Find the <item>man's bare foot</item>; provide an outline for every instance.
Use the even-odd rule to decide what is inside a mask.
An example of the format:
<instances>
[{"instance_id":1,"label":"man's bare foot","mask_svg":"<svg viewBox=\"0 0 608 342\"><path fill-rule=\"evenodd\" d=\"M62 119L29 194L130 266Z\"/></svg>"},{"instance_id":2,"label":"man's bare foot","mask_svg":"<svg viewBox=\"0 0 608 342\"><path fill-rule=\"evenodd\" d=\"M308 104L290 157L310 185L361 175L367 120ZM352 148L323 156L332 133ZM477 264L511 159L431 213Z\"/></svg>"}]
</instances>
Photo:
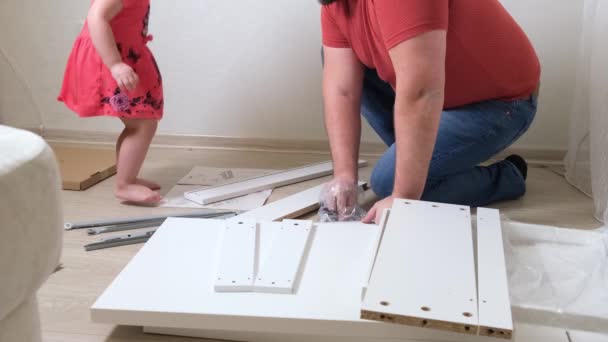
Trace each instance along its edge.
<instances>
[{"instance_id":1,"label":"man's bare foot","mask_svg":"<svg viewBox=\"0 0 608 342\"><path fill-rule=\"evenodd\" d=\"M145 186L137 184L129 184L127 185L117 186L114 193L117 198L128 202L148 204L159 202L162 198L158 192L152 190Z\"/></svg>"},{"instance_id":2,"label":"man's bare foot","mask_svg":"<svg viewBox=\"0 0 608 342\"><path fill-rule=\"evenodd\" d=\"M140 178L136 179L136 184L142 185L152 190L157 190L161 189L161 186L158 184L154 182L145 179L141 179Z\"/></svg>"}]
</instances>

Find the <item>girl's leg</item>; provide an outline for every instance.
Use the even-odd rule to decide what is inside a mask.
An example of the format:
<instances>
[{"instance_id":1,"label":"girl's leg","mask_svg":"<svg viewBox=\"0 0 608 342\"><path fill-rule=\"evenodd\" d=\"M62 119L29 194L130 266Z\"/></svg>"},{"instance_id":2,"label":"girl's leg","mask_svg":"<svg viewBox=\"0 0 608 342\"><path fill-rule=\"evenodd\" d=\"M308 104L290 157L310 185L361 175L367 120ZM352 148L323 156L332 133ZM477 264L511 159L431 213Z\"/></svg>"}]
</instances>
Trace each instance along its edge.
<instances>
[{"instance_id":1,"label":"girl's leg","mask_svg":"<svg viewBox=\"0 0 608 342\"><path fill-rule=\"evenodd\" d=\"M152 190L160 190L161 186L158 184L152 181L140 178L136 178L136 184L142 185L147 187L151 189ZM126 129L122 131L122 132L118 138L116 145L116 153L117 159L120 159L120 152L123 140L127 134L127 130Z\"/></svg>"},{"instance_id":2,"label":"girl's leg","mask_svg":"<svg viewBox=\"0 0 608 342\"><path fill-rule=\"evenodd\" d=\"M120 136L118 141L117 183L116 181L115 196L122 200L140 203L151 203L158 202L161 198L160 194L143 185L137 183L137 177L147 153L151 141L155 134L158 123L156 120L121 119L125 125L125 129Z\"/></svg>"}]
</instances>

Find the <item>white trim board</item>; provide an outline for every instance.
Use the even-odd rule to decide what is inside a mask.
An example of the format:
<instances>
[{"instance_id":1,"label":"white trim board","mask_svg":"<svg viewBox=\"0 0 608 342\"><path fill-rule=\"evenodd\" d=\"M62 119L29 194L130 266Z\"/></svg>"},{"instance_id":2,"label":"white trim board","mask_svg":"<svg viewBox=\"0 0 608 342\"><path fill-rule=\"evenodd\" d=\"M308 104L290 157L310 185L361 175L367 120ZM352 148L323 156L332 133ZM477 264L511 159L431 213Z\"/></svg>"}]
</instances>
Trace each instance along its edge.
<instances>
[{"instance_id":1,"label":"white trim board","mask_svg":"<svg viewBox=\"0 0 608 342\"><path fill-rule=\"evenodd\" d=\"M257 258L257 223L253 220L227 220L222 229L222 239L219 245L220 253L214 288L216 292L246 292L253 291L254 287L255 267Z\"/></svg>"},{"instance_id":2,"label":"white trim board","mask_svg":"<svg viewBox=\"0 0 608 342\"><path fill-rule=\"evenodd\" d=\"M476 281L470 207L417 201L396 199L389 215L370 281L361 309L361 318L476 335L478 328Z\"/></svg>"},{"instance_id":3,"label":"white trim board","mask_svg":"<svg viewBox=\"0 0 608 342\"><path fill-rule=\"evenodd\" d=\"M284 294L293 294L295 286L300 276L302 265L309 243L313 227L312 221L283 220L280 229L275 229L269 254L262 261L258 272L255 277L254 290L256 292Z\"/></svg>"},{"instance_id":4,"label":"white trim board","mask_svg":"<svg viewBox=\"0 0 608 342\"><path fill-rule=\"evenodd\" d=\"M161 132L154 137L151 147L160 148L174 148L231 151L253 151L279 153L298 153L330 155L329 141L324 140L275 139L255 138L225 137L198 135L170 134ZM116 135L120 131L112 132L73 130L54 128L48 128L40 126L21 127L43 136L49 142L59 144L98 145L114 146L116 141ZM563 148L547 148L536 146L512 146L493 158L495 160L500 160L511 154L520 154L532 165L543 165L547 162L554 164L562 164L567 151ZM384 154L387 148L385 144L381 142L362 141L361 146L361 156L380 156Z\"/></svg>"},{"instance_id":5,"label":"white trim board","mask_svg":"<svg viewBox=\"0 0 608 342\"><path fill-rule=\"evenodd\" d=\"M241 181L203 189L184 193L185 198L201 205L205 205L216 202L232 198L246 195L251 193L270 189L330 175L333 173L333 162L324 162L278 172L264 176L256 177ZM360 160L359 167L367 165L366 161Z\"/></svg>"},{"instance_id":6,"label":"white trim board","mask_svg":"<svg viewBox=\"0 0 608 342\"><path fill-rule=\"evenodd\" d=\"M477 208L477 275L479 318L479 335L511 339L513 331L513 323L509 293L501 224L499 211L495 209Z\"/></svg>"},{"instance_id":7,"label":"white trim board","mask_svg":"<svg viewBox=\"0 0 608 342\"><path fill-rule=\"evenodd\" d=\"M373 253L369 263L368 270L366 274L366 278L364 280L364 284L362 288L362 292L361 299L363 301L365 297L371 278L372 273L377 257L380 246L384 233L387 221L390 214L390 209L385 209L381 215L381 219L378 225L379 227L379 231L376 237L372 242L372 249Z\"/></svg>"},{"instance_id":8,"label":"white trim board","mask_svg":"<svg viewBox=\"0 0 608 342\"><path fill-rule=\"evenodd\" d=\"M287 218L289 219L296 218L313 211L319 209L319 200L321 192L325 184L322 184L317 186L265 205L261 207L244 213L232 219L245 219L250 218L255 219L258 221L279 221ZM367 183L363 182L359 182L360 187L365 188Z\"/></svg>"}]
</instances>

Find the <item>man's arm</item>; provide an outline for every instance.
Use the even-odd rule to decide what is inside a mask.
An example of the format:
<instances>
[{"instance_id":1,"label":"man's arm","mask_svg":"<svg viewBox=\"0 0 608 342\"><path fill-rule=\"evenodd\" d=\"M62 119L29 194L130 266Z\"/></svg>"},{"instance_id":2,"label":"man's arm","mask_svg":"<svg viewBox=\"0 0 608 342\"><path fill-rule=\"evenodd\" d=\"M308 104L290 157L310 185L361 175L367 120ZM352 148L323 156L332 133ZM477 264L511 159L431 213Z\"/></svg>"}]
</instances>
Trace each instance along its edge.
<instances>
[{"instance_id":1,"label":"man's arm","mask_svg":"<svg viewBox=\"0 0 608 342\"><path fill-rule=\"evenodd\" d=\"M434 148L441 114L444 102L446 43L446 32L442 30L425 33L403 42L393 48L389 52L396 74L396 98L394 115L396 139L396 163L394 187L392 196L376 204L363 222L370 222L379 217L384 209L390 208L394 198L420 199L423 193Z\"/></svg>"},{"instance_id":2,"label":"man's arm","mask_svg":"<svg viewBox=\"0 0 608 342\"><path fill-rule=\"evenodd\" d=\"M444 102L446 39L446 31L433 31L419 36L401 44L389 51L395 70L397 79L395 108L396 160L395 180L393 195L402 198L419 199L422 195L427 178L429 166L435 144L439 122Z\"/></svg>"},{"instance_id":3,"label":"man's arm","mask_svg":"<svg viewBox=\"0 0 608 342\"><path fill-rule=\"evenodd\" d=\"M334 164L334 177L355 183L358 179L358 163L361 129L360 106L363 78L363 66L350 48L338 48L324 47L323 93L325 108L325 121L330 143L332 157Z\"/></svg>"}]
</instances>

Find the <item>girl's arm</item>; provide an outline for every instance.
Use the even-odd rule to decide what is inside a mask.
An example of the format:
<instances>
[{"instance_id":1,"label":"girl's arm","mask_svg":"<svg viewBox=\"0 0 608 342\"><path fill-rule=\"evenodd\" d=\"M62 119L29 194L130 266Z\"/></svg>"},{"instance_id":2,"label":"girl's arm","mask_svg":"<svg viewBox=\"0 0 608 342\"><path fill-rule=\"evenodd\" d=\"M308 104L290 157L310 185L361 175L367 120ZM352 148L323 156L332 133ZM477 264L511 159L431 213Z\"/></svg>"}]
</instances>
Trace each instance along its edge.
<instances>
[{"instance_id":1,"label":"girl's arm","mask_svg":"<svg viewBox=\"0 0 608 342\"><path fill-rule=\"evenodd\" d=\"M87 18L89 32L93 43L97 51L103 62L111 72L118 85L122 89L131 91L136 88L139 80L132 68L123 62L119 51L109 22L123 9L122 0L95 0L90 9Z\"/></svg>"}]
</instances>

